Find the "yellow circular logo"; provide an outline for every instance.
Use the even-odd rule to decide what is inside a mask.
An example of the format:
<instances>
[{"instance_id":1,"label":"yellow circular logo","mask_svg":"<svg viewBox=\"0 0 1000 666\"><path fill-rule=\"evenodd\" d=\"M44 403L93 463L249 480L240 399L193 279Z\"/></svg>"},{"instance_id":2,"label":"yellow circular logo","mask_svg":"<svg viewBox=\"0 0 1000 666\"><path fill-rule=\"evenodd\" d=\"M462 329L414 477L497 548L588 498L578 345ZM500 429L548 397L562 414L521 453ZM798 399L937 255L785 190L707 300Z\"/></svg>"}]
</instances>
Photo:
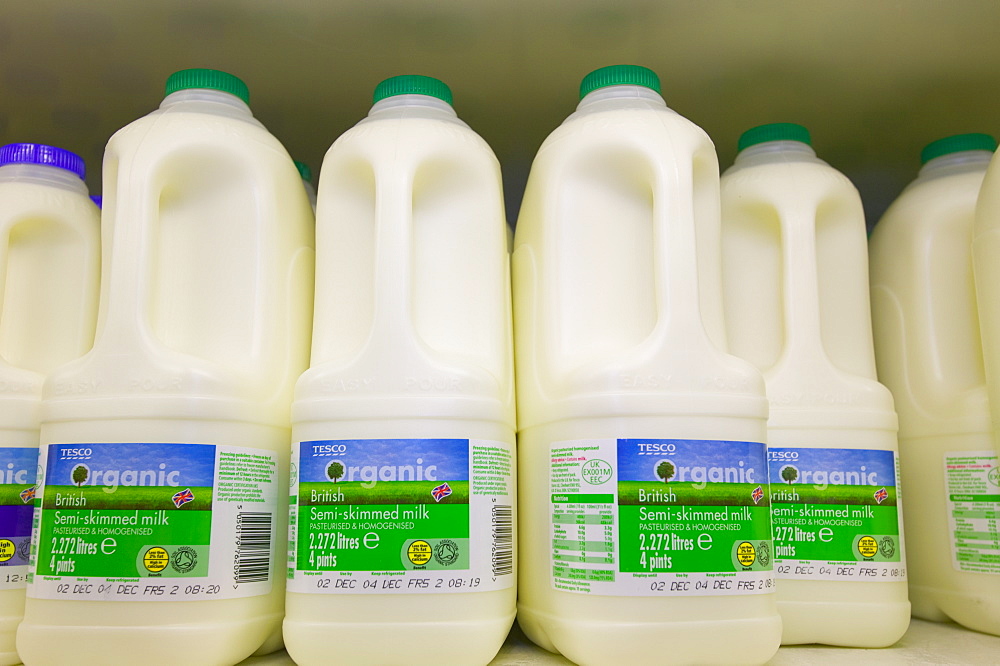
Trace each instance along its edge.
<instances>
[{"instance_id":1,"label":"yellow circular logo","mask_svg":"<svg viewBox=\"0 0 1000 666\"><path fill-rule=\"evenodd\" d=\"M0 539L0 562L4 562L10 560L15 553L16 548L14 542L8 539Z\"/></svg>"},{"instance_id":2,"label":"yellow circular logo","mask_svg":"<svg viewBox=\"0 0 1000 666\"><path fill-rule=\"evenodd\" d=\"M869 558L874 557L878 551L878 545L874 537L868 536L862 536L859 541L857 548L862 557Z\"/></svg>"},{"instance_id":3,"label":"yellow circular logo","mask_svg":"<svg viewBox=\"0 0 1000 666\"><path fill-rule=\"evenodd\" d=\"M147 550L143 556L143 565L150 573L158 573L164 570L167 566L169 562L169 556L167 551L161 547L152 547Z\"/></svg>"},{"instance_id":4,"label":"yellow circular logo","mask_svg":"<svg viewBox=\"0 0 1000 666\"><path fill-rule=\"evenodd\" d=\"M424 566L429 562L432 556L432 549L429 543L424 540L416 540L411 543L407 550L407 556L410 562L416 566Z\"/></svg>"},{"instance_id":5,"label":"yellow circular logo","mask_svg":"<svg viewBox=\"0 0 1000 666\"><path fill-rule=\"evenodd\" d=\"M737 548L737 559L740 564L745 567L749 567L753 565L756 560L756 550L753 544L749 542L741 542Z\"/></svg>"}]
</instances>

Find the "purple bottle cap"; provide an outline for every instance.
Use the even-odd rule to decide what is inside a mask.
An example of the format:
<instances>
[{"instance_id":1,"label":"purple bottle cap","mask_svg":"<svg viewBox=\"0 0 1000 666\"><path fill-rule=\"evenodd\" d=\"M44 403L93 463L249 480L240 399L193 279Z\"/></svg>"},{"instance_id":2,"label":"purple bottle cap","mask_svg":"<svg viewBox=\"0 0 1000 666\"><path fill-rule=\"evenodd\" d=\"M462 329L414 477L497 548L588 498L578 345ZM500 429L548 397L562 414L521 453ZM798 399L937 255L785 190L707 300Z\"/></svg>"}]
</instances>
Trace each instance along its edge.
<instances>
[{"instance_id":1,"label":"purple bottle cap","mask_svg":"<svg viewBox=\"0 0 1000 666\"><path fill-rule=\"evenodd\" d=\"M91 195L90 198L99 208L102 208L102 196L100 195Z\"/></svg>"},{"instance_id":2,"label":"purple bottle cap","mask_svg":"<svg viewBox=\"0 0 1000 666\"><path fill-rule=\"evenodd\" d=\"M11 164L35 164L55 167L67 170L75 174L82 180L85 176L85 169L84 160L73 152L55 147L42 144L26 143L12 143L0 147L0 166Z\"/></svg>"}]
</instances>

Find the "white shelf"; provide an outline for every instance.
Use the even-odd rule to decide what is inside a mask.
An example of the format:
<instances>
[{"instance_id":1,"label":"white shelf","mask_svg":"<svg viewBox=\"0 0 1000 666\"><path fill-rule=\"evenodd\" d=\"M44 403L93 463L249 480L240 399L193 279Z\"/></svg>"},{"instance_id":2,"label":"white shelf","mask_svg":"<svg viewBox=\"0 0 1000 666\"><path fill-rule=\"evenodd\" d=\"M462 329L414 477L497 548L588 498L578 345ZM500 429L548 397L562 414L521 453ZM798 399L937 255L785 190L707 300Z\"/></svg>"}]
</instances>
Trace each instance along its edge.
<instances>
[{"instance_id":1,"label":"white shelf","mask_svg":"<svg viewBox=\"0 0 1000 666\"><path fill-rule=\"evenodd\" d=\"M883 649L859 649L809 645L782 647L768 666L835 665L868 666L914 664L964 665L1000 664L1000 637L970 631L954 624L935 623L914 619L904 637L894 647ZM516 627L491 665L545 666L566 665L573 663L560 656L547 652L533 645ZM294 666L294 662L283 651L275 654L246 660L240 666Z\"/></svg>"}]
</instances>

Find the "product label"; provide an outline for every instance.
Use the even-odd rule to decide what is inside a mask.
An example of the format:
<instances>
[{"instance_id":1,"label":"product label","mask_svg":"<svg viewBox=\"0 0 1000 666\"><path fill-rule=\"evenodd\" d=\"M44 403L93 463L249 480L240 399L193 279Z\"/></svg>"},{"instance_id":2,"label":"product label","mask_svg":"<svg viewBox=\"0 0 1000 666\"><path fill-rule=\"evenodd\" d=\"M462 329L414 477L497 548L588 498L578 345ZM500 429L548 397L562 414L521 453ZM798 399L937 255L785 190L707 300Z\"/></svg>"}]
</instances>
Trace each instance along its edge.
<instances>
[{"instance_id":1,"label":"product label","mask_svg":"<svg viewBox=\"0 0 1000 666\"><path fill-rule=\"evenodd\" d=\"M310 440L293 445L290 508L288 591L304 593L383 594L482 592L509 588L514 585L513 484L514 457L512 444L495 441L458 439Z\"/></svg>"},{"instance_id":2,"label":"product label","mask_svg":"<svg viewBox=\"0 0 1000 666\"><path fill-rule=\"evenodd\" d=\"M248 597L270 592L275 539L278 459L271 451L228 446L197 444L92 444L55 444L42 447L39 459L39 480L33 524L31 568L28 578L28 595L35 598L102 600L194 600Z\"/></svg>"},{"instance_id":3,"label":"product label","mask_svg":"<svg viewBox=\"0 0 1000 666\"><path fill-rule=\"evenodd\" d=\"M773 592L771 531L764 443L659 439L596 439L557 442L551 445L550 482L551 501L552 585L556 590L597 595L638 596L740 595Z\"/></svg>"},{"instance_id":4,"label":"product label","mask_svg":"<svg viewBox=\"0 0 1000 666\"><path fill-rule=\"evenodd\" d=\"M35 481L37 474L38 448L0 448L0 590L23 589L27 580L33 510L36 493Z\"/></svg>"},{"instance_id":5,"label":"product label","mask_svg":"<svg viewBox=\"0 0 1000 666\"><path fill-rule=\"evenodd\" d=\"M957 571L993 574L1000 574L1000 465L994 451L973 451L947 453L944 458L947 511L951 536L952 563Z\"/></svg>"},{"instance_id":6,"label":"product label","mask_svg":"<svg viewBox=\"0 0 1000 666\"><path fill-rule=\"evenodd\" d=\"M778 578L810 580L901 581L906 579L900 531L896 454L888 450L770 447L768 453L775 550L775 571Z\"/></svg>"}]
</instances>

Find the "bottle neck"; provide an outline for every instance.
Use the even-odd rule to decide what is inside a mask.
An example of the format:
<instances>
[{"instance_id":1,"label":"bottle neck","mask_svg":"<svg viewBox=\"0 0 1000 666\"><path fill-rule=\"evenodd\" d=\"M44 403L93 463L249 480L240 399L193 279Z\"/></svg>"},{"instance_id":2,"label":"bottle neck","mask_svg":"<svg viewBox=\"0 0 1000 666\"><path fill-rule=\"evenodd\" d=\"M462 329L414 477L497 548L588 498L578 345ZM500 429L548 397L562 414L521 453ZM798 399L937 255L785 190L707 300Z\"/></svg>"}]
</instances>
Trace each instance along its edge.
<instances>
[{"instance_id":1,"label":"bottle neck","mask_svg":"<svg viewBox=\"0 0 1000 666\"><path fill-rule=\"evenodd\" d=\"M7 164L0 167L0 182L26 182L58 188L86 196L88 192L86 184L74 173L58 167L34 164Z\"/></svg>"},{"instance_id":2,"label":"bottle neck","mask_svg":"<svg viewBox=\"0 0 1000 666\"><path fill-rule=\"evenodd\" d=\"M391 96L378 101L371 108L368 114L370 118L391 113L392 111L404 108L416 108L432 115L440 115L445 118L452 119L457 118L457 114L452 106L446 102L433 96L417 94L404 94Z\"/></svg>"},{"instance_id":3,"label":"bottle neck","mask_svg":"<svg viewBox=\"0 0 1000 666\"><path fill-rule=\"evenodd\" d=\"M796 161L819 161L813 148L807 144L799 141L789 140L779 140L777 141L767 141L747 147L738 153L734 162L734 167L741 167L761 164Z\"/></svg>"},{"instance_id":4,"label":"bottle neck","mask_svg":"<svg viewBox=\"0 0 1000 666\"><path fill-rule=\"evenodd\" d=\"M198 88L194 88L176 91L166 96L158 107L162 109L167 109L190 103L215 104L223 115L246 118L252 118L253 114L248 104L238 97L229 93L212 89Z\"/></svg>"},{"instance_id":5,"label":"bottle neck","mask_svg":"<svg viewBox=\"0 0 1000 666\"><path fill-rule=\"evenodd\" d=\"M587 111L610 105L617 105L616 102L633 102L639 100L666 108L665 102L661 95L655 91L644 86L634 85L615 85L601 88L590 92L581 99L577 107L578 112Z\"/></svg>"},{"instance_id":6,"label":"bottle neck","mask_svg":"<svg viewBox=\"0 0 1000 666\"><path fill-rule=\"evenodd\" d=\"M976 171L984 171L988 166L993 156L993 152L986 150L970 150L951 153L931 159L922 166L918 174L918 179L925 179Z\"/></svg>"}]
</instances>

